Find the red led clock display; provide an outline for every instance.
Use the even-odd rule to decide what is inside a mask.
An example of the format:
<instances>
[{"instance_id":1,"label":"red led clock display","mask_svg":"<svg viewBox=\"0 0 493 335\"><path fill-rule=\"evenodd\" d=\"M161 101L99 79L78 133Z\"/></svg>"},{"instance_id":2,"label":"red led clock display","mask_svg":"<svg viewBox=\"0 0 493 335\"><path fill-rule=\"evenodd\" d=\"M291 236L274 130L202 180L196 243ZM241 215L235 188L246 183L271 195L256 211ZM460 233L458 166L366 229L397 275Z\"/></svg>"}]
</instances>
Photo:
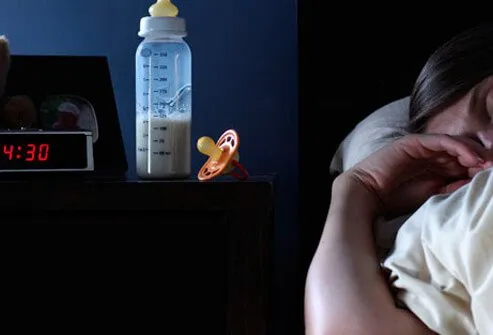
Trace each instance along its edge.
<instances>
[{"instance_id":1,"label":"red led clock display","mask_svg":"<svg viewBox=\"0 0 493 335\"><path fill-rule=\"evenodd\" d=\"M30 131L0 131L0 174L4 172L45 171L69 171L85 169L93 162L88 160L88 145L91 145L92 140L85 133L77 132L66 132Z\"/></svg>"},{"instance_id":2,"label":"red led clock display","mask_svg":"<svg viewBox=\"0 0 493 335\"><path fill-rule=\"evenodd\" d=\"M45 162L49 160L50 152L50 144L39 144L27 143L22 145L6 144L3 145L3 153L6 158L11 161L22 160L28 162Z\"/></svg>"}]
</instances>

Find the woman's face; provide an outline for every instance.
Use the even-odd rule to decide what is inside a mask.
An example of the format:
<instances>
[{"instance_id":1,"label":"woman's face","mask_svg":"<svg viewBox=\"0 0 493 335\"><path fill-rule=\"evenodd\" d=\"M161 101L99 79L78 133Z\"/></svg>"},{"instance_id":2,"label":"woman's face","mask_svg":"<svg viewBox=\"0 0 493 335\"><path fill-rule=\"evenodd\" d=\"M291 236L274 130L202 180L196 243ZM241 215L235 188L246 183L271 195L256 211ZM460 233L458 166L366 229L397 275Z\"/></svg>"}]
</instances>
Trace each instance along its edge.
<instances>
[{"instance_id":1,"label":"woman's face","mask_svg":"<svg viewBox=\"0 0 493 335\"><path fill-rule=\"evenodd\" d=\"M479 142L486 148L493 151L493 75L481 82L455 103L449 106L429 120L425 132L430 133L438 133L452 135L465 135Z\"/></svg>"}]
</instances>

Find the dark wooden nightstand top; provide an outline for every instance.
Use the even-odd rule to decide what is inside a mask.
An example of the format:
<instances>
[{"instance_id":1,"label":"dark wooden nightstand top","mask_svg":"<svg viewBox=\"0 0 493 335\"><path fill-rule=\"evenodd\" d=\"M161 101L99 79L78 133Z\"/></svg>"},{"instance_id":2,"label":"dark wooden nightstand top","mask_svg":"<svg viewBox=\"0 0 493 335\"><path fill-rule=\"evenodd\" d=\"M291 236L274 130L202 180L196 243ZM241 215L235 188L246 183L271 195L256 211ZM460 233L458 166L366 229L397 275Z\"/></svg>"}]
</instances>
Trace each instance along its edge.
<instances>
[{"instance_id":1,"label":"dark wooden nightstand top","mask_svg":"<svg viewBox=\"0 0 493 335\"><path fill-rule=\"evenodd\" d=\"M167 210L211 210L215 209L228 210L242 210L268 208L273 207L273 197L274 175L253 176L246 181L238 181L229 177L222 177L212 181L202 182L196 179L178 180L92 180L60 179L0 181L0 209L55 210L61 209L78 210L150 210L154 209Z\"/></svg>"}]
</instances>

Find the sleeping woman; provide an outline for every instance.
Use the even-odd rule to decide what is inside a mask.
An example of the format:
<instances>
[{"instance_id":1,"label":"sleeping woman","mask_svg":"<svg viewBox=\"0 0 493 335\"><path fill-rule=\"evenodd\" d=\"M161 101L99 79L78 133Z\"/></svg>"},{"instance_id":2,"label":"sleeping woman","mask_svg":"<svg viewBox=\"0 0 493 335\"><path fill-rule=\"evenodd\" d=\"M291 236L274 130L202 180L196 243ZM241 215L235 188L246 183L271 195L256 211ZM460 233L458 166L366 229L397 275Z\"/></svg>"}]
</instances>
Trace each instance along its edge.
<instances>
[{"instance_id":1,"label":"sleeping woman","mask_svg":"<svg viewBox=\"0 0 493 335\"><path fill-rule=\"evenodd\" d=\"M493 24L487 23L460 34L443 45L432 54L420 73L410 98L408 133L384 146L339 175L332 184L332 197L324 229L307 275L305 294L305 326L307 334L392 334L491 334L493 329L493 74ZM399 231L393 249L381 265L377 256L372 227L373 222L382 216L389 219L411 214Z\"/></svg>"}]
</instances>

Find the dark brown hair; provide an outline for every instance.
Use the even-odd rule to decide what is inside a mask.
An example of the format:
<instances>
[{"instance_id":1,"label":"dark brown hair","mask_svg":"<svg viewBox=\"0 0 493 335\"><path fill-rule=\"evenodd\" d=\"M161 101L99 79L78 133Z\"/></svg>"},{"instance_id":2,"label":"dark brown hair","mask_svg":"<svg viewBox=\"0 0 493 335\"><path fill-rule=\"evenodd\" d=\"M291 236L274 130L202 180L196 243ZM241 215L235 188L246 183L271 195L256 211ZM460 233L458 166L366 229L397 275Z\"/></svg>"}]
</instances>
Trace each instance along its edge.
<instances>
[{"instance_id":1,"label":"dark brown hair","mask_svg":"<svg viewBox=\"0 0 493 335\"><path fill-rule=\"evenodd\" d=\"M471 89L486 78L493 75L493 22L488 22L465 31L457 35L438 48L427 60L416 81L410 99L410 120L407 131L414 133L423 131L428 120L444 108L458 100Z\"/></svg>"}]
</instances>

